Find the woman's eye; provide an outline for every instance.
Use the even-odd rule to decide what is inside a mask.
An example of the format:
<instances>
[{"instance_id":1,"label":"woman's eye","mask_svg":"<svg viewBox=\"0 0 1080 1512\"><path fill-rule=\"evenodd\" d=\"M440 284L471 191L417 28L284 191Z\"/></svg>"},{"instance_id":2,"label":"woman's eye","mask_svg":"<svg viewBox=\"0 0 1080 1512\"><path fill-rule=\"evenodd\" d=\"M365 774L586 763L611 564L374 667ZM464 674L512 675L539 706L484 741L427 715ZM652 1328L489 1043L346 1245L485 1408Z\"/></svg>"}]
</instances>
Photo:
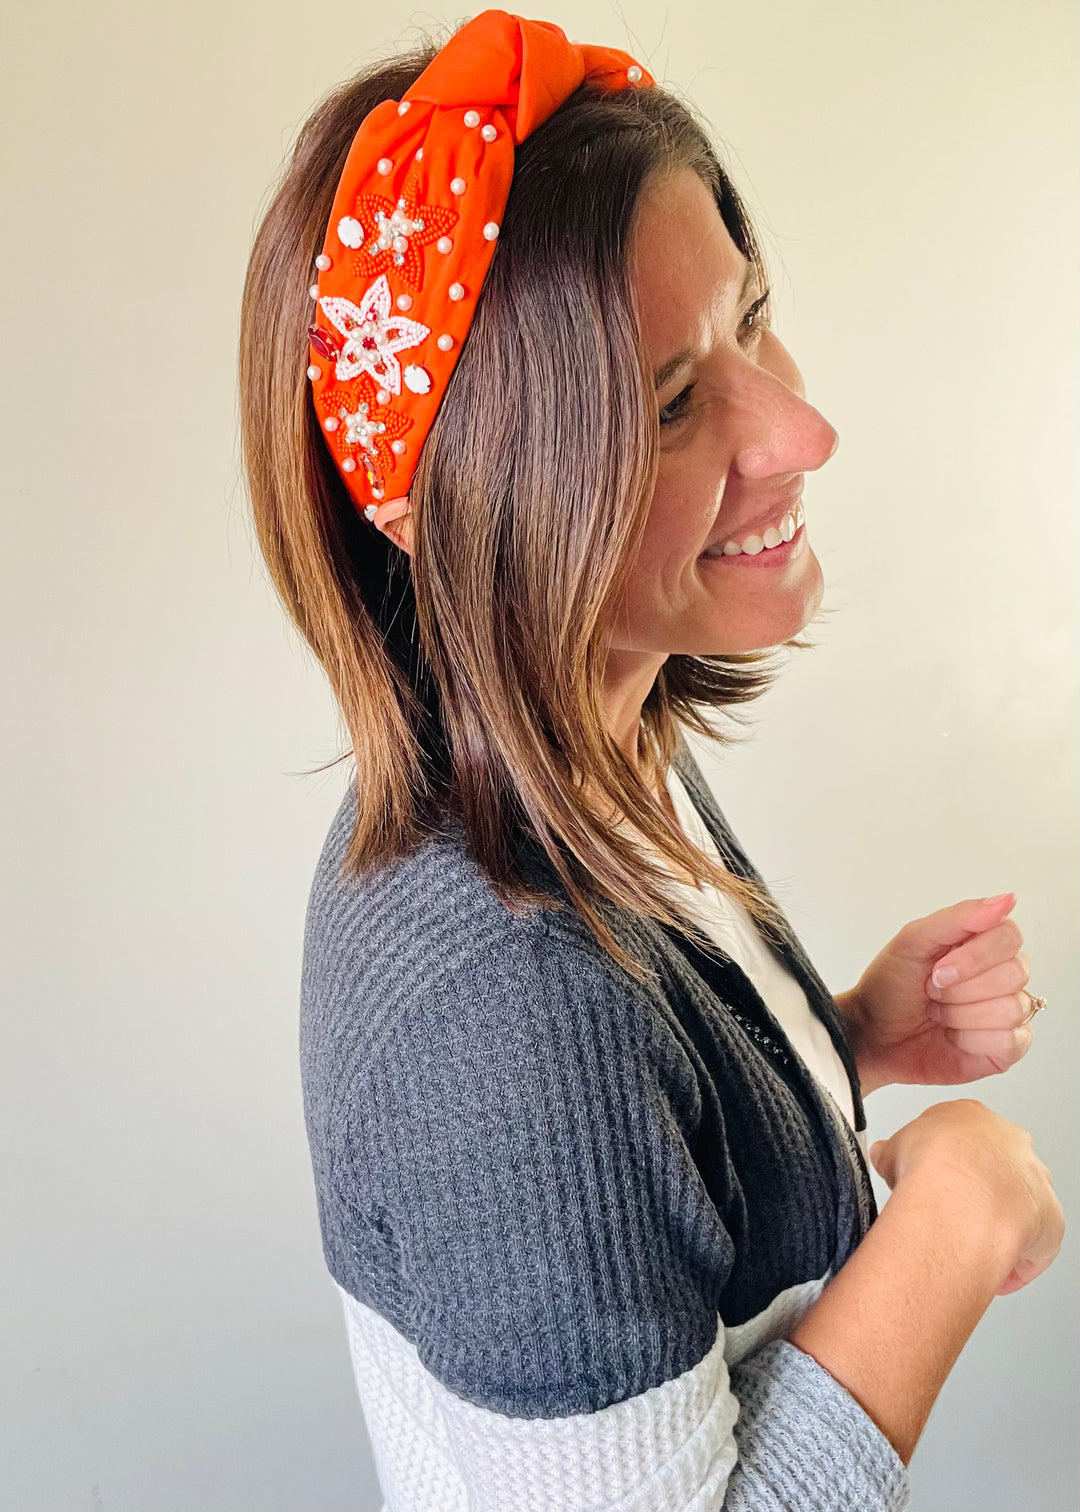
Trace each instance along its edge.
<instances>
[{"instance_id":1,"label":"woman's eye","mask_svg":"<svg viewBox=\"0 0 1080 1512\"><path fill-rule=\"evenodd\" d=\"M688 404L687 402L696 384L690 384L673 400L659 412L659 422L661 427L669 427L686 418L689 412Z\"/></svg>"},{"instance_id":2,"label":"woman's eye","mask_svg":"<svg viewBox=\"0 0 1080 1512\"><path fill-rule=\"evenodd\" d=\"M697 384L690 384L673 400L659 412L659 423L661 428L669 428L687 419L692 411L689 400ZM756 338L768 325L768 316L765 308L769 299L768 290L746 310L740 329L740 335Z\"/></svg>"},{"instance_id":3,"label":"woman's eye","mask_svg":"<svg viewBox=\"0 0 1080 1512\"><path fill-rule=\"evenodd\" d=\"M747 311L743 321L743 328L752 335L756 335L768 324L764 309L770 296L767 290Z\"/></svg>"}]
</instances>

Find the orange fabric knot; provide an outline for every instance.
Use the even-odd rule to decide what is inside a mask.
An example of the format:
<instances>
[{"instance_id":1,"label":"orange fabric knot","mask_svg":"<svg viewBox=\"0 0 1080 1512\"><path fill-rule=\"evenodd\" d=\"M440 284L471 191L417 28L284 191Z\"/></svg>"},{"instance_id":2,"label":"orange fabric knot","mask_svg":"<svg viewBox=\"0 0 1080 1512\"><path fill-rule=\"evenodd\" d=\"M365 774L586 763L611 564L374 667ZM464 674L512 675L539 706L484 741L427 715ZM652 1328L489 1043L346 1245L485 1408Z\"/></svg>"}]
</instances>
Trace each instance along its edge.
<instances>
[{"instance_id":1,"label":"orange fabric knot","mask_svg":"<svg viewBox=\"0 0 1080 1512\"><path fill-rule=\"evenodd\" d=\"M653 85L654 77L622 50L569 42L557 24L487 9L455 33L400 101L384 100L360 124L343 167L317 265L308 372L324 438L357 508L406 497L423 446L465 339L494 250L513 175L514 149L585 81L610 89Z\"/></svg>"}]
</instances>

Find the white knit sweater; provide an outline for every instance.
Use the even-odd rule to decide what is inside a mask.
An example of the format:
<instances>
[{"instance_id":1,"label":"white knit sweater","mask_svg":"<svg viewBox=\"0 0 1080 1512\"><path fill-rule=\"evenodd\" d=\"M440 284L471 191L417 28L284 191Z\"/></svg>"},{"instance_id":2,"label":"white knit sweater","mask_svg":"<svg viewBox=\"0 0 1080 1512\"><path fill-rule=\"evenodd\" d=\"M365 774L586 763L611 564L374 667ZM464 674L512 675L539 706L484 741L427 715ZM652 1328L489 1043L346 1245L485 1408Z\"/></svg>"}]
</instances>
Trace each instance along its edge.
<instances>
[{"instance_id":1,"label":"white knit sweater","mask_svg":"<svg viewBox=\"0 0 1080 1512\"><path fill-rule=\"evenodd\" d=\"M557 1418L515 1418L481 1407L451 1392L421 1364L416 1349L381 1314L358 1301L340 1287L353 1370L384 1499L380 1512L719 1512L738 1453L733 1431L740 1407L729 1387L729 1369L770 1340L787 1338L828 1279L829 1274L781 1292L759 1315L731 1329L719 1319L715 1345L695 1366L677 1378L596 1412ZM746 910L712 887L699 891L672 881L708 933L745 972L783 1028L796 1051L854 1128L854 1114L848 1077L826 1029L810 1008L802 988L766 947ZM723 864L718 849L674 769L668 783L676 812L690 839Z\"/></svg>"}]
</instances>

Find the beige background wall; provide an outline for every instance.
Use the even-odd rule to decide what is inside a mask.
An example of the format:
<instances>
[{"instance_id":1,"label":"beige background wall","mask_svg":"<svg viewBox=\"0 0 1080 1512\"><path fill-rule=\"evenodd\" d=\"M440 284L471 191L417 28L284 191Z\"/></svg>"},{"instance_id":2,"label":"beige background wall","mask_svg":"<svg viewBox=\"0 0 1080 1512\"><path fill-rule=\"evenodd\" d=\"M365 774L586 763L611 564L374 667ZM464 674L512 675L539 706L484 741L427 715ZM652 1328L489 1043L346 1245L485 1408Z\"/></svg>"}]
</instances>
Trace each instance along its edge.
<instances>
[{"instance_id":1,"label":"beige background wall","mask_svg":"<svg viewBox=\"0 0 1080 1512\"><path fill-rule=\"evenodd\" d=\"M284 148L317 95L377 51L469 10L217 0L183 4L7 5L2 60L4 395L5 828L2 1271L0 1512L374 1512L379 1505L335 1297L322 1264L299 1097L295 1038L301 931L309 877L346 774L302 775L339 750L336 716L321 675L287 629L253 553L235 441L235 342L240 286L255 221ZM969 1091L1029 1128L1076 1215L1076 22L1066 0L830 0L656 6L625 1L542 7L572 38L624 46L694 99L730 147L731 166L764 224L779 295L780 329L842 445L805 491L809 526L829 586L818 641L760 706L757 737L710 770L722 804L834 990L844 987L905 920L963 898L1015 889L1036 989L1051 1000L1026 1063ZM1075 1506L1076 1243L1026 1292L995 1302L940 1398L914 1465L915 1512L1063 1512ZM887 1133L944 1092L886 1089L869 1100L873 1136Z\"/></svg>"}]
</instances>

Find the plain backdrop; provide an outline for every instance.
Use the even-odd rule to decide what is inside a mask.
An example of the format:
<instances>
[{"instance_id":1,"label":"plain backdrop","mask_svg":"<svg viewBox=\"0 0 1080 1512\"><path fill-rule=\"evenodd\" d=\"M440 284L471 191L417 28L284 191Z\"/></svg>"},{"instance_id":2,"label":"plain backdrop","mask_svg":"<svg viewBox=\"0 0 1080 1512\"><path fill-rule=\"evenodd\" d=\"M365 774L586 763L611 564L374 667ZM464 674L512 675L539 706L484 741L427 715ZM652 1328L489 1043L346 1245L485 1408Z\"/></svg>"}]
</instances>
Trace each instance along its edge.
<instances>
[{"instance_id":1,"label":"plain backdrop","mask_svg":"<svg viewBox=\"0 0 1080 1512\"><path fill-rule=\"evenodd\" d=\"M467 10L245 1L8 3L2 49L4 387L5 859L0 1512L376 1512L380 1502L335 1295L321 1255L299 1092L296 1024L303 913L316 857L347 777L341 729L323 674L284 619L253 546L236 437L236 347L240 291L252 237L285 151L315 100L354 69ZM1071 0L759 0L753 5L582 0L527 13L560 23L571 39L624 47L703 111L763 231L777 294L778 326L841 447L806 487L807 526L828 583L814 651L792 657L778 686L752 710L754 737L706 765L721 804L833 990L847 987L903 922L956 901L1014 889L1035 991L1050 999L1028 1058L1005 1076L962 1089L883 1089L868 1100L872 1139L944 1096L973 1095L1030 1129L1071 1214L1077 1213L1077 961L1076 18ZM1071 1233L1057 1266L1021 1294L995 1300L940 1395L912 1468L915 1512L1070 1512L1076 1505L1077 1242Z\"/></svg>"}]
</instances>

